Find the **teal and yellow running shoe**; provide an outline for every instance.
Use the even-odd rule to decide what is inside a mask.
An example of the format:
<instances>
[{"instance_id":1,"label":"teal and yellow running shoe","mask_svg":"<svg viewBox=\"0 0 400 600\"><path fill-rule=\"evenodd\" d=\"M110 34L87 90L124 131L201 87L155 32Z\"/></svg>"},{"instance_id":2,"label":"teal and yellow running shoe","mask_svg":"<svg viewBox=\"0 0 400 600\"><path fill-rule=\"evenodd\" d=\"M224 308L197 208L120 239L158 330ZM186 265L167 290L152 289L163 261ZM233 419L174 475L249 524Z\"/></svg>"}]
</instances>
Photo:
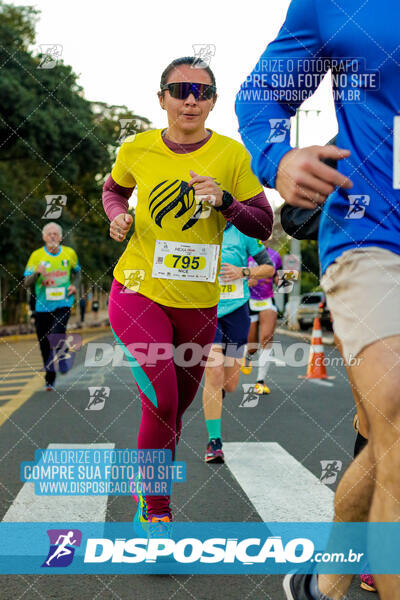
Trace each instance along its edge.
<instances>
[{"instance_id":1,"label":"teal and yellow running shoe","mask_svg":"<svg viewBox=\"0 0 400 600\"><path fill-rule=\"evenodd\" d=\"M149 538L172 538L172 520L169 515L163 514L165 515L154 515L149 523Z\"/></svg>"},{"instance_id":2,"label":"teal and yellow running shoe","mask_svg":"<svg viewBox=\"0 0 400 600\"><path fill-rule=\"evenodd\" d=\"M137 504L137 510L133 519L134 530L136 535L148 537L148 532L149 520L147 504L144 496L139 490L137 484L140 481L138 476L130 482L134 484L134 489L135 493L132 493L132 495Z\"/></svg>"}]
</instances>

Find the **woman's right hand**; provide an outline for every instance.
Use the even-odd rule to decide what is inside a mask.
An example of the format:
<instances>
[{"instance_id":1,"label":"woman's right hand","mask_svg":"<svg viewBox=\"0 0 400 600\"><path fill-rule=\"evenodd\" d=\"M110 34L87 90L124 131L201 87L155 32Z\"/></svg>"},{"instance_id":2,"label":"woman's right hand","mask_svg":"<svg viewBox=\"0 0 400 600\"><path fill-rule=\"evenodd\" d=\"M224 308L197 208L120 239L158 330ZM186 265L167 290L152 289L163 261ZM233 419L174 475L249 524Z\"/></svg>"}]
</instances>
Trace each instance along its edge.
<instances>
[{"instance_id":1,"label":"woman's right hand","mask_svg":"<svg viewBox=\"0 0 400 600\"><path fill-rule=\"evenodd\" d=\"M128 232L132 225L133 221L133 217L128 213L123 213L116 216L110 224L110 237L116 241L120 242L124 241Z\"/></svg>"},{"instance_id":2,"label":"woman's right hand","mask_svg":"<svg viewBox=\"0 0 400 600\"><path fill-rule=\"evenodd\" d=\"M279 164L275 184L276 189L288 204L308 209L314 209L325 202L327 197L335 190L336 186L346 189L351 189L353 185L352 181L335 169L323 163L323 159L341 160L350 156L349 150L339 148L333 145L319 146L315 145L309 147L292 149L284 155Z\"/></svg>"}]
</instances>

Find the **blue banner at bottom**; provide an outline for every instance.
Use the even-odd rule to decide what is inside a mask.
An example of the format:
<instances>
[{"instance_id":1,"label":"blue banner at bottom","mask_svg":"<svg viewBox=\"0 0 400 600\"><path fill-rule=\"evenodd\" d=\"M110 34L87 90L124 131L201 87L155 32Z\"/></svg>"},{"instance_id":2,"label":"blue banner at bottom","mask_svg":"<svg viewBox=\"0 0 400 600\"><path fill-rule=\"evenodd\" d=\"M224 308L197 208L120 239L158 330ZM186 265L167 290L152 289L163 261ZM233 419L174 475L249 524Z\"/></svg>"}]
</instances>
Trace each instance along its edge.
<instances>
[{"instance_id":1,"label":"blue banner at bottom","mask_svg":"<svg viewBox=\"0 0 400 600\"><path fill-rule=\"evenodd\" d=\"M400 574L400 523L264 523L260 522L242 523L190 523L173 523L171 529L161 532L135 532L132 523L4 523L0 524L0 574L7 574L155 574L285 574L291 572L349 573Z\"/></svg>"}]
</instances>

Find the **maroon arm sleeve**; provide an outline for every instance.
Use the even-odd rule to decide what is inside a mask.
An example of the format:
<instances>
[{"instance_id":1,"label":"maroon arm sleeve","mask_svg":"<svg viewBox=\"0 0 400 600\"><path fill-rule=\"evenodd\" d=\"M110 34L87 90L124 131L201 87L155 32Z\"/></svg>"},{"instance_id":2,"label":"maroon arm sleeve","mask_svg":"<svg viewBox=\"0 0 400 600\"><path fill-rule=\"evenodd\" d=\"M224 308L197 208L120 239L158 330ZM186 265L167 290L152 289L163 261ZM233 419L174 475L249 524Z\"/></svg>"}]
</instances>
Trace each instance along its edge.
<instances>
[{"instance_id":1,"label":"maroon arm sleeve","mask_svg":"<svg viewBox=\"0 0 400 600\"><path fill-rule=\"evenodd\" d=\"M271 235L273 222L273 212L263 190L255 196L245 201L240 202L235 199L228 208L222 211L223 216L239 230L246 235L263 241L268 239Z\"/></svg>"},{"instance_id":2,"label":"maroon arm sleeve","mask_svg":"<svg viewBox=\"0 0 400 600\"><path fill-rule=\"evenodd\" d=\"M129 208L128 200L132 193L134 188L128 188L121 186L114 181L111 175L110 175L104 184L102 198L103 206L107 216L111 222L115 217L122 213L127 213Z\"/></svg>"}]
</instances>

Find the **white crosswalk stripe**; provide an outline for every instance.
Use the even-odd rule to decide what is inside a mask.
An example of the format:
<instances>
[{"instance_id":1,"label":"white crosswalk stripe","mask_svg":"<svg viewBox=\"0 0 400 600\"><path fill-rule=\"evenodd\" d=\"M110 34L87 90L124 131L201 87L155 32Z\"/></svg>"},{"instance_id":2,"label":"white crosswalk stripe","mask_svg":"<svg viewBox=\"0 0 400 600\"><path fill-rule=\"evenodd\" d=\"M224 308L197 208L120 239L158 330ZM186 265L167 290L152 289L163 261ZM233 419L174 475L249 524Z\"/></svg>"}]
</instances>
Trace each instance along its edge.
<instances>
[{"instance_id":1,"label":"white crosswalk stripe","mask_svg":"<svg viewBox=\"0 0 400 600\"><path fill-rule=\"evenodd\" d=\"M27 521L34 522L104 522L105 520L108 496L47 496L34 494L34 483L25 483L5 515L2 521L11 522L23 522ZM69 449L77 448L98 449L113 449L116 445L111 443L97 444L65 444L52 443L48 445L48 449L64 448Z\"/></svg>"},{"instance_id":2,"label":"white crosswalk stripe","mask_svg":"<svg viewBox=\"0 0 400 600\"><path fill-rule=\"evenodd\" d=\"M333 517L333 502L334 492L325 485L290 454L277 443L272 442L264 443L259 442L242 443L224 443L223 448L227 465L249 498L264 522L300 522L331 521Z\"/></svg>"}]
</instances>

